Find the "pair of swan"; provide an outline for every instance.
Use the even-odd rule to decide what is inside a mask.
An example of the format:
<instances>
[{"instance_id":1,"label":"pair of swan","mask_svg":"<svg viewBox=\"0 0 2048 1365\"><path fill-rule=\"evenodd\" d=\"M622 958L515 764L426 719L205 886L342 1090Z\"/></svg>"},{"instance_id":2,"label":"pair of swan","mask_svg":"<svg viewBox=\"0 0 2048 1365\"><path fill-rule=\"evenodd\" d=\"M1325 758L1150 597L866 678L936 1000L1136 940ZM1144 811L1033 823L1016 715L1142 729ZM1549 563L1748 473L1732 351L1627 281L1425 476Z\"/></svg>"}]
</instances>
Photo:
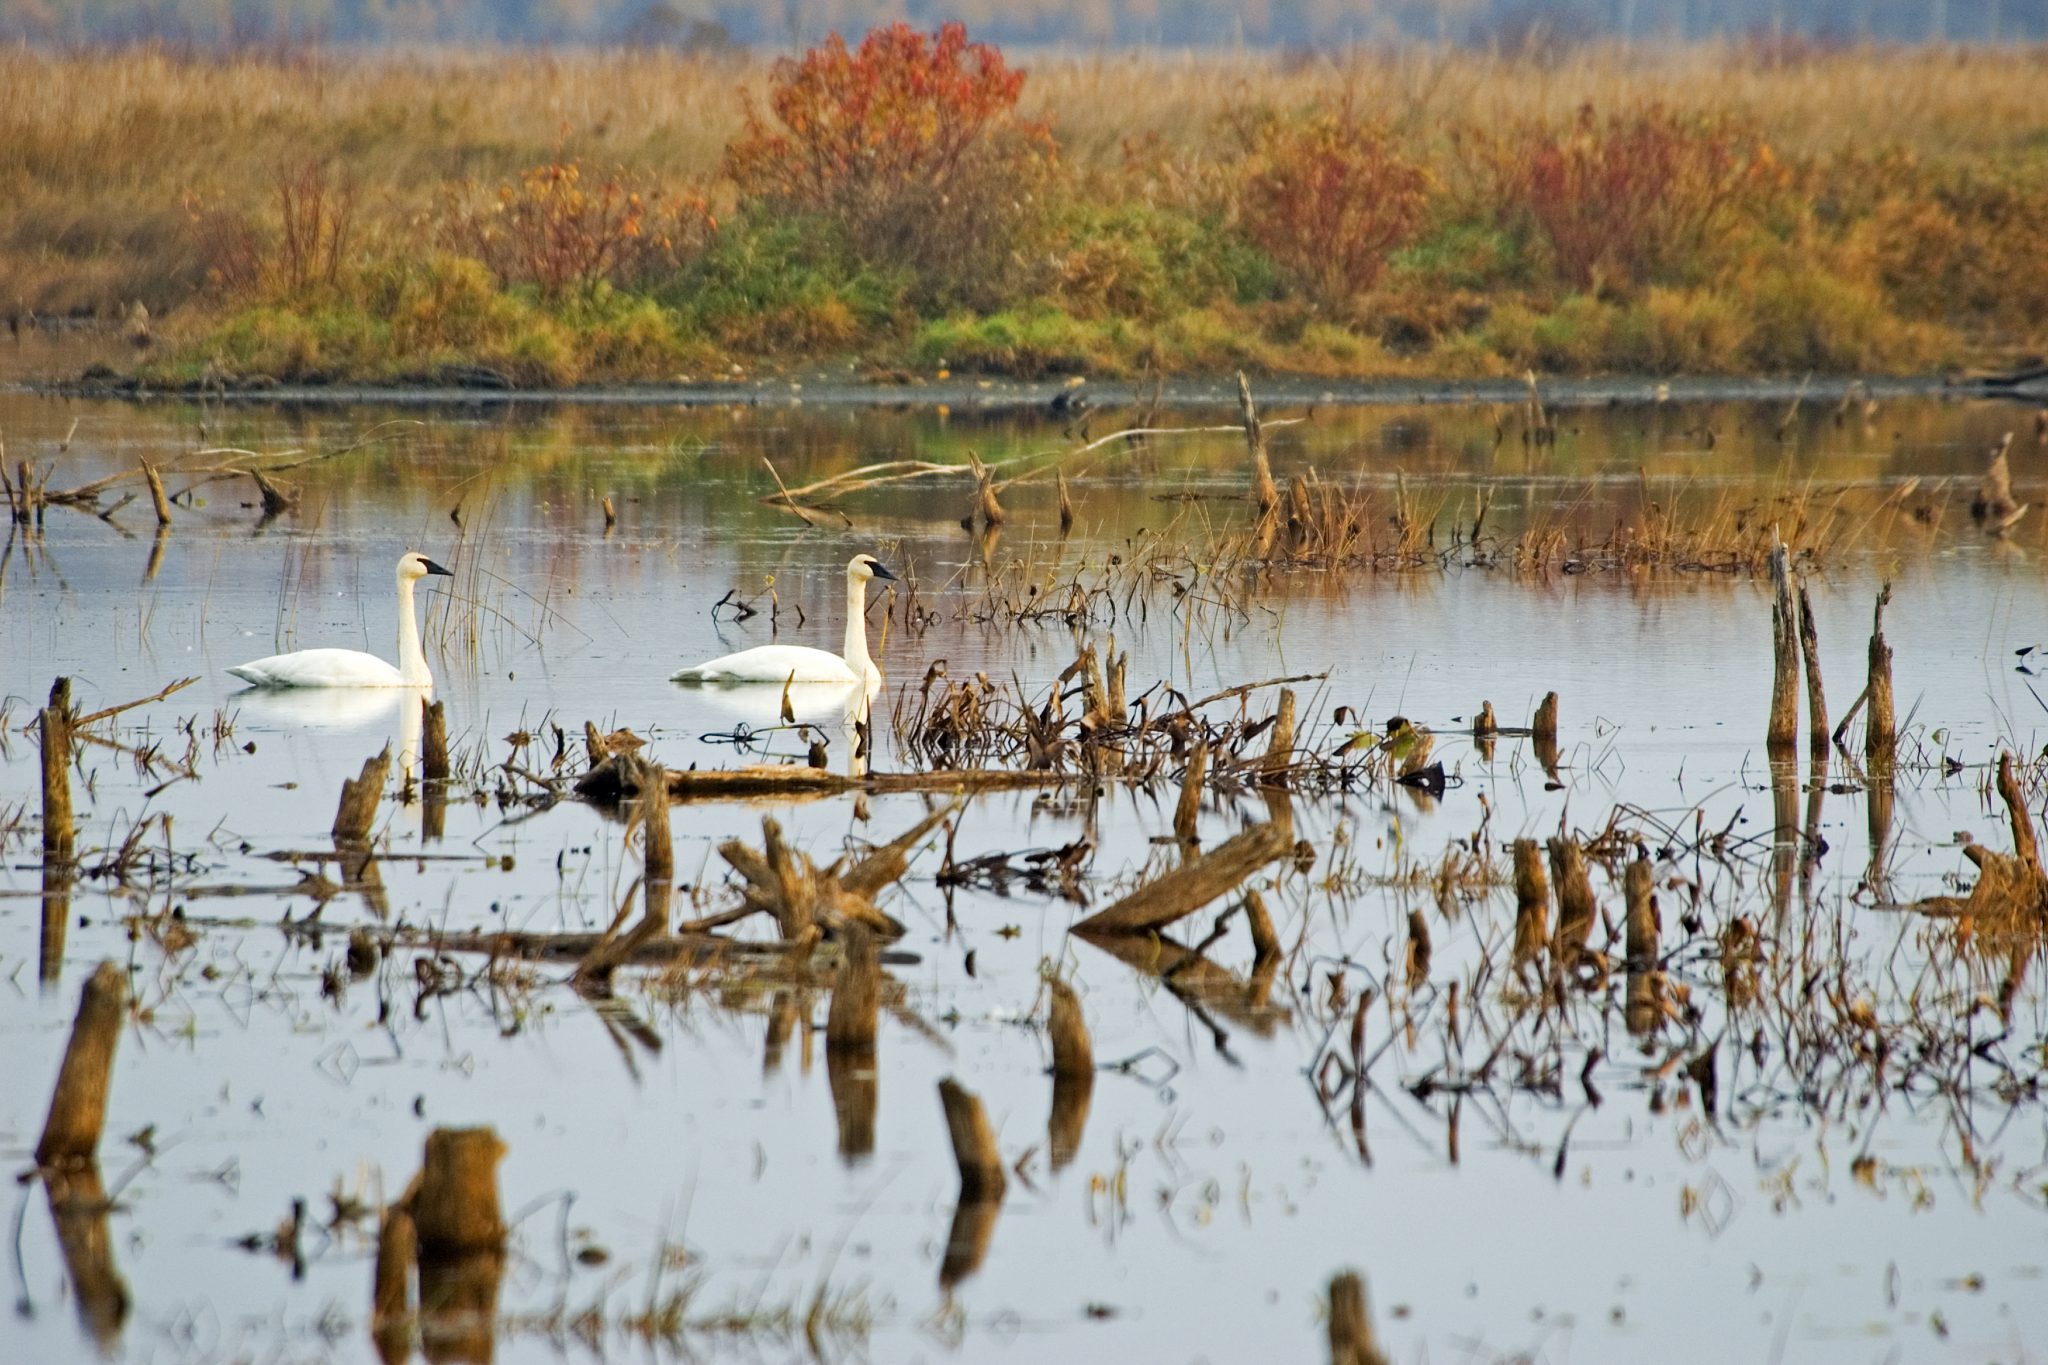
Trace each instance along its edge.
<instances>
[{"instance_id":1,"label":"pair of swan","mask_svg":"<svg viewBox=\"0 0 2048 1365\"><path fill-rule=\"evenodd\" d=\"M229 674L262 688L432 688L432 676L424 656L414 610L414 583L430 575L451 576L449 570L420 554L408 552L397 565L398 629L398 665L362 651L328 648L304 650L251 661L228 669ZM880 686L881 674L867 650L864 620L867 584L874 579L892 580L896 577L870 554L855 555L846 568L847 616L843 656L815 648L781 645L762 646L722 656L675 673L672 681L688 683L819 683L860 686L868 694Z\"/></svg>"}]
</instances>

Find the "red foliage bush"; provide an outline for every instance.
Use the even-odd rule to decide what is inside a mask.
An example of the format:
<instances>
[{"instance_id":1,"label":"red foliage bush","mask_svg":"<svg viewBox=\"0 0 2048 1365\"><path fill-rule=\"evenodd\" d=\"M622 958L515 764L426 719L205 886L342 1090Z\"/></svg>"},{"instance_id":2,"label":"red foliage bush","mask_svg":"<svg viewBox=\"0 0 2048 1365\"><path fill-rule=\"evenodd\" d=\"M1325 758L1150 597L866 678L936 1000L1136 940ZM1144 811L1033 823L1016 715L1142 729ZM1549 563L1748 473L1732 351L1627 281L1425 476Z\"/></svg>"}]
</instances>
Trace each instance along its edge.
<instances>
[{"instance_id":1,"label":"red foliage bush","mask_svg":"<svg viewBox=\"0 0 2048 1365\"><path fill-rule=\"evenodd\" d=\"M694 194L635 189L618 173L595 185L587 183L578 162L559 160L523 171L517 184L503 184L482 203L472 192L452 195L439 225L439 235L447 248L483 261L503 282L535 285L550 300L606 282L616 285L639 284L677 270L703 248L716 226L705 199Z\"/></svg>"},{"instance_id":2,"label":"red foliage bush","mask_svg":"<svg viewBox=\"0 0 2048 1365\"><path fill-rule=\"evenodd\" d=\"M1297 285L1322 305L1339 306L1373 287L1391 253L1412 239L1424 220L1432 180L1429 171L1397 150L1383 124L1359 118L1347 104L1297 120L1271 120L1254 134L1241 211L1243 230Z\"/></svg>"},{"instance_id":3,"label":"red foliage bush","mask_svg":"<svg viewBox=\"0 0 2048 1365\"><path fill-rule=\"evenodd\" d=\"M1566 130L1531 125L1490 149L1493 177L1503 215L1531 223L1550 246L1559 276L1576 287L1591 289L1688 282L1703 268L1702 253L1720 233L1746 217L1760 215L1788 177L1760 134L1728 118L1678 113L1656 104L1602 118L1586 103Z\"/></svg>"},{"instance_id":4,"label":"red foliage bush","mask_svg":"<svg viewBox=\"0 0 2048 1365\"><path fill-rule=\"evenodd\" d=\"M951 22L929 35L901 23L870 31L855 50L836 34L798 59L781 59L773 69L767 116L750 104L743 132L726 149L724 168L746 202L777 211L819 215L840 228L854 252L870 264L906 267L918 274L927 294L975 294L977 280L1011 273L1005 264L1028 251L1033 226L1044 217L1038 200L1056 156L1048 128L1015 114L1026 73L1010 68L996 47L969 41L964 26Z\"/></svg>"}]
</instances>

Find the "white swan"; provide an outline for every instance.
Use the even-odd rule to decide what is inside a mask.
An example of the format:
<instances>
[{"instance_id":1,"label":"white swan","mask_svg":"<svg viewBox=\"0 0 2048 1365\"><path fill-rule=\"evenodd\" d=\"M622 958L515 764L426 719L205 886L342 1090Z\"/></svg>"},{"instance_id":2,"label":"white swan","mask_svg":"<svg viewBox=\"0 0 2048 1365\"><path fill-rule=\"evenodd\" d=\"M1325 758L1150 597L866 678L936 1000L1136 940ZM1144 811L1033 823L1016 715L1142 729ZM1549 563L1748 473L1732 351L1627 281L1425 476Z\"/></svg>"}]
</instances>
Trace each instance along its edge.
<instances>
[{"instance_id":1,"label":"white swan","mask_svg":"<svg viewBox=\"0 0 2048 1365\"><path fill-rule=\"evenodd\" d=\"M398 607L398 665L361 651L332 648L310 649L263 658L229 668L227 672L259 688L353 688L386 687L432 688L433 680L423 652L414 607L413 584L428 575L452 576L449 570L420 554L408 553L399 559L396 572Z\"/></svg>"},{"instance_id":2,"label":"white swan","mask_svg":"<svg viewBox=\"0 0 2048 1365\"><path fill-rule=\"evenodd\" d=\"M673 674L672 681L684 683L816 683L859 684L868 692L879 686L882 675L868 654L864 622L866 585L870 579L894 580L895 576L870 555L855 555L847 567L847 619L843 657L817 648L782 645L761 646L716 658Z\"/></svg>"}]
</instances>

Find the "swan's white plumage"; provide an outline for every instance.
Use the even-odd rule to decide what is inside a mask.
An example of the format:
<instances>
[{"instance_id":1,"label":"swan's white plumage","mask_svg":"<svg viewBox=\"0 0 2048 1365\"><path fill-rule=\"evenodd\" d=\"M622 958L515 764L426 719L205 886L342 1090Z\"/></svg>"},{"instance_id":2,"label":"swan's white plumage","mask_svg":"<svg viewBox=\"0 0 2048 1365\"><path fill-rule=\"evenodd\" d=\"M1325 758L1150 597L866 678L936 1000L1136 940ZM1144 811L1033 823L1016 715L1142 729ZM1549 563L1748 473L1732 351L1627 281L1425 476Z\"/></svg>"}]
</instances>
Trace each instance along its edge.
<instances>
[{"instance_id":1,"label":"swan's white plumage","mask_svg":"<svg viewBox=\"0 0 2048 1365\"><path fill-rule=\"evenodd\" d=\"M867 650L864 622L867 582L876 577L887 579L895 577L870 555L857 555L847 564L847 622L843 655L804 646L766 645L728 654L673 673L672 681L690 683L859 684L870 690L880 685L881 675Z\"/></svg>"},{"instance_id":2,"label":"swan's white plumage","mask_svg":"<svg viewBox=\"0 0 2048 1365\"><path fill-rule=\"evenodd\" d=\"M364 652L337 648L317 648L268 657L231 667L226 672L258 687L402 687L408 683L398 668L386 660Z\"/></svg>"},{"instance_id":3,"label":"swan's white plumage","mask_svg":"<svg viewBox=\"0 0 2048 1365\"><path fill-rule=\"evenodd\" d=\"M398 661L396 665L367 652L335 648L318 648L276 655L230 667L226 672L259 688L353 688L432 687L432 676L424 656L414 609L413 584L427 575L449 576L449 571L421 555L409 552L398 561L396 576L398 615Z\"/></svg>"},{"instance_id":4,"label":"swan's white plumage","mask_svg":"<svg viewBox=\"0 0 2048 1365\"><path fill-rule=\"evenodd\" d=\"M783 645L760 646L717 658L675 673L673 681L720 682L823 683L847 685L865 682L842 656L815 648Z\"/></svg>"}]
</instances>

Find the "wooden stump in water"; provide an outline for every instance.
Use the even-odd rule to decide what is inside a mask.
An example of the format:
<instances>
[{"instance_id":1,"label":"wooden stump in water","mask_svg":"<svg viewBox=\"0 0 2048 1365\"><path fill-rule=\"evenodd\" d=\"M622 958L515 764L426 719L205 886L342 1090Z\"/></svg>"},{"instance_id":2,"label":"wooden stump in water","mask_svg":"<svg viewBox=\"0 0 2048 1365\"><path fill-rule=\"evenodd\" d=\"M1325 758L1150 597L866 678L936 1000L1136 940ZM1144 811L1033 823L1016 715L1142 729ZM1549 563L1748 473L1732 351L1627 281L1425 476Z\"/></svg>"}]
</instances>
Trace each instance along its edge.
<instances>
[{"instance_id":1,"label":"wooden stump in water","mask_svg":"<svg viewBox=\"0 0 2048 1365\"><path fill-rule=\"evenodd\" d=\"M882 977L877 949L872 935L862 925L848 924L841 935L842 952L830 1004L826 1033L827 1049L873 1050L876 1042Z\"/></svg>"},{"instance_id":2,"label":"wooden stump in water","mask_svg":"<svg viewBox=\"0 0 2048 1365\"><path fill-rule=\"evenodd\" d=\"M1497 734L1498 726L1494 709L1490 701L1484 701L1471 728L1475 737Z\"/></svg>"},{"instance_id":3,"label":"wooden stump in water","mask_svg":"<svg viewBox=\"0 0 2048 1365\"><path fill-rule=\"evenodd\" d=\"M1063 471L1056 471L1060 531L1063 536L1070 533L1075 519L1075 510L1071 500L1067 483Z\"/></svg>"},{"instance_id":4,"label":"wooden stump in water","mask_svg":"<svg viewBox=\"0 0 2048 1365\"><path fill-rule=\"evenodd\" d=\"M38 1167L69 1167L92 1162L101 1137L114 1058L128 1003L126 977L112 961L102 961L82 988L80 1004L53 1091L46 1122L34 1154Z\"/></svg>"},{"instance_id":5,"label":"wooden stump in water","mask_svg":"<svg viewBox=\"0 0 2048 1365\"><path fill-rule=\"evenodd\" d=\"M152 463L145 459L140 462L159 528L165 528L171 525L170 506L159 471Z\"/></svg>"},{"instance_id":6,"label":"wooden stump in water","mask_svg":"<svg viewBox=\"0 0 2048 1365\"><path fill-rule=\"evenodd\" d=\"M1774 545L1770 555L1770 567L1774 592L1772 614L1774 668L1766 747L1774 754L1783 754L1795 747L1797 735L1799 674L1800 669L1798 614L1792 593L1789 574L1789 551L1773 531Z\"/></svg>"},{"instance_id":7,"label":"wooden stump in water","mask_svg":"<svg viewBox=\"0 0 2048 1365\"><path fill-rule=\"evenodd\" d=\"M1653 891L1654 875L1651 862L1646 858L1638 858L1629 864L1625 873L1626 925L1626 955L1631 971L1646 971L1656 966L1660 951L1659 939L1660 929Z\"/></svg>"},{"instance_id":8,"label":"wooden stump in water","mask_svg":"<svg viewBox=\"0 0 2048 1365\"><path fill-rule=\"evenodd\" d=\"M1547 742L1553 746L1557 745L1558 737L1560 698L1558 692L1550 691L1542 698L1532 720L1531 727L1532 736L1539 742ZM1485 709L1490 717L1490 704Z\"/></svg>"},{"instance_id":9,"label":"wooden stump in water","mask_svg":"<svg viewBox=\"0 0 2048 1365\"><path fill-rule=\"evenodd\" d=\"M1175 837L1185 856L1192 855L1198 846L1197 824L1208 763L1208 748L1206 740L1198 740L1185 768L1173 822Z\"/></svg>"},{"instance_id":10,"label":"wooden stump in water","mask_svg":"<svg viewBox=\"0 0 2048 1365\"><path fill-rule=\"evenodd\" d=\"M1051 1109L1048 1121L1048 1141L1052 1170L1059 1171L1071 1162L1079 1147L1091 1105L1095 1070L1092 1047L1078 995L1067 982L1055 977L1048 981L1051 998L1049 1028L1053 1053L1053 1085Z\"/></svg>"},{"instance_id":11,"label":"wooden stump in water","mask_svg":"<svg viewBox=\"0 0 2048 1365\"><path fill-rule=\"evenodd\" d=\"M826 1052L827 1077L837 1122L839 1156L850 1165L872 1156L875 1145L879 1082L878 1058L874 1047L832 1046L828 1044Z\"/></svg>"},{"instance_id":12,"label":"wooden stump in water","mask_svg":"<svg viewBox=\"0 0 2048 1365\"><path fill-rule=\"evenodd\" d=\"M43 817L42 846L45 863L69 864L72 860L75 836L69 775L72 741L69 677L59 677L52 686L48 704L39 717Z\"/></svg>"},{"instance_id":13,"label":"wooden stump in water","mask_svg":"<svg viewBox=\"0 0 2048 1365\"><path fill-rule=\"evenodd\" d=\"M948 1290L975 1271L985 1257L1000 1210L1007 1183L1000 1152L980 1099L949 1077L939 1083L939 1092L960 1178L960 1193L940 1270L940 1284Z\"/></svg>"},{"instance_id":14,"label":"wooden stump in water","mask_svg":"<svg viewBox=\"0 0 2048 1365\"><path fill-rule=\"evenodd\" d=\"M401 1205L386 1206L381 1213L373 1282L372 1317L372 1334L382 1334L396 1327L401 1341L409 1340L409 1320L412 1314L412 1274L417 1255L417 1234L411 1214ZM379 1336L380 1354L385 1354L383 1341Z\"/></svg>"},{"instance_id":15,"label":"wooden stump in water","mask_svg":"<svg viewBox=\"0 0 2048 1365\"><path fill-rule=\"evenodd\" d=\"M1558 920L1554 950L1559 968L1568 970L1575 966L1583 954L1595 915L1596 908L1583 851L1575 840L1553 837L1548 844L1550 867L1558 901Z\"/></svg>"},{"instance_id":16,"label":"wooden stump in water","mask_svg":"<svg viewBox=\"0 0 2048 1365\"><path fill-rule=\"evenodd\" d=\"M1874 610L1873 631L1868 645L1867 717L1864 755L1874 771L1880 768L1889 771L1896 749L1897 730L1892 680L1892 651L1884 636L1882 620L1884 610L1892 595L1891 584L1885 583L1878 595Z\"/></svg>"},{"instance_id":17,"label":"wooden stump in water","mask_svg":"<svg viewBox=\"0 0 2048 1365\"><path fill-rule=\"evenodd\" d=\"M1250 463L1253 501L1261 517L1266 518L1279 504L1279 493L1272 475L1261 424L1246 376L1241 370L1238 374L1239 409Z\"/></svg>"},{"instance_id":18,"label":"wooden stump in water","mask_svg":"<svg viewBox=\"0 0 2048 1365\"><path fill-rule=\"evenodd\" d=\"M1091 1041L1078 995L1066 981L1053 976L1047 983L1051 998L1048 1028L1052 1046L1054 1074L1092 1074L1095 1068Z\"/></svg>"},{"instance_id":19,"label":"wooden stump in water","mask_svg":"<svg viewBox=\"0 0 2048 1365\"><path fill-rule=\"evenodd\" d=\"M344 780L331 834L338 844L362 845L368 842L389 770L391 753L387 744L378 754L365 761L358 777Z\"/></svg>"},{"instance_id":20,"label":"wooden stump in water","mask_svg":"<svg viewBox=\"0 0 2048 1365\"><path fill-rule=\"evenodd\" d=\"M1378 1346L1368 1310L1364 1282L1359 1273L1347 1271L1332 1278L1329 1289L1328 1336L1332 1365L1386 1365L1387 1359Z\"/></svg>"},{"instance_id":21,"label":"wooden stump in water","mask_svg":"<svg viewBox=\"0 0 2048 1365\"><path fill-rule=\"evenodd\" d=\"M450 775L445 706L442 701L429 701L422 698L422 731L423 777L425 781L445 783Z\"/></svg>"},{"instance_id":22,"label":"wooden stump in water","mask_svg":"<svg viewBox=\"0 0 2048 1365\"><path fill-rule=\"evenodd\" d=\"M1269 786L1286 787L1289 783L1289 771L1292 765L1295 734L1296 696L1292 688L1282 688L1279 692L1275 722L1272 728L1267 751L1260 763L1260 784Z\"/></svg>"},{"instance_id":23,"label":"wooden stump in water","mask_svg":"<svg viewBox=\"0 0 2048 1365\"><path fill-rule=\"evenodd\" d=\"M1809 747L1812 754L1821 755L1827 754L1829 730L1827 709L1818 650L1817 629L1810 599L1806 586L1803 581L1799 586L1797 598L1799 625L1799 636L1809 703Z\"/></svg>"},{"instance_id":24,"label":"wooden stump in water","mask_svg":"<svg viewBox=\"0 0 2048 1365\"><path fill-rule=\"evenodd\" d=\"M999 1201L1005 1193L1007 1180L999 1148L980 1098L948 1076L939 1083L938 1090L961 1184L962 1201L986 1200Z\"/></svg>"},{"instance_id":25,"label":"wooden stump in water","mask_svg":"<svg viewBox=\"0 0 2048 1365\"><path fill-rule=\"evenodd\" d=\"M1277 961L1280 955L1279 942L1267 907L1260 892L1254 889L1247 891L1243 902L1255 950L1255 964Z\"/></svg>"},{"instance_id":26,"label":"wooden stump in water","mask_svg":"<svg viewBox=\"0 0 2048 1365\"><path fill-rule=\"evenodd\" d=\"M1516 961L1527 961L1540 954L1547 940L1549 890L1541 850L1533 839L1513 841L1512 848L1517 905L1513 953Z\"/></svg>"},{"instance_id":27,"label":"wooden stump in water","mask_svg":"<svg viewBox=\"0 0 2048 1365\"><path fill-rule=\"evenodd\" d=\"M1411 991L1417 990L1426 983L1433 953L1432 943L1425 917L1419 909L1411 909L1407 915L1408 936L1404 952L1405 981Z\"/></svg>"},{"instance_id":28,"label":"wooden stump in water","mask_svg":"<svg viewBox=\"0 0 2048 1365\"><path fill-rule=\"evenodd\" d=\"M97 1163L88 1158L76 1166L44 1172L44 1184L52 1220L81 1325L105 1357L113 1356L132 1303L128 1289L117 1269L108 1221L110 1204Z\"/></svg>"},{"instance_id":29,"label":"wooden stump in water","mask_svg":"<svg viewBox=\"0 0 2048 1365\"><path fill-rule=\"evenodd\" d=\"M498 1198L497 1170L507 1148L490 1127L467 1128L436 1128L426 1138L423 1168L409 1201L422 1261L431 1256L455 1255L502 1246L505 1230Z\"/></svg>"}]
</instances>

